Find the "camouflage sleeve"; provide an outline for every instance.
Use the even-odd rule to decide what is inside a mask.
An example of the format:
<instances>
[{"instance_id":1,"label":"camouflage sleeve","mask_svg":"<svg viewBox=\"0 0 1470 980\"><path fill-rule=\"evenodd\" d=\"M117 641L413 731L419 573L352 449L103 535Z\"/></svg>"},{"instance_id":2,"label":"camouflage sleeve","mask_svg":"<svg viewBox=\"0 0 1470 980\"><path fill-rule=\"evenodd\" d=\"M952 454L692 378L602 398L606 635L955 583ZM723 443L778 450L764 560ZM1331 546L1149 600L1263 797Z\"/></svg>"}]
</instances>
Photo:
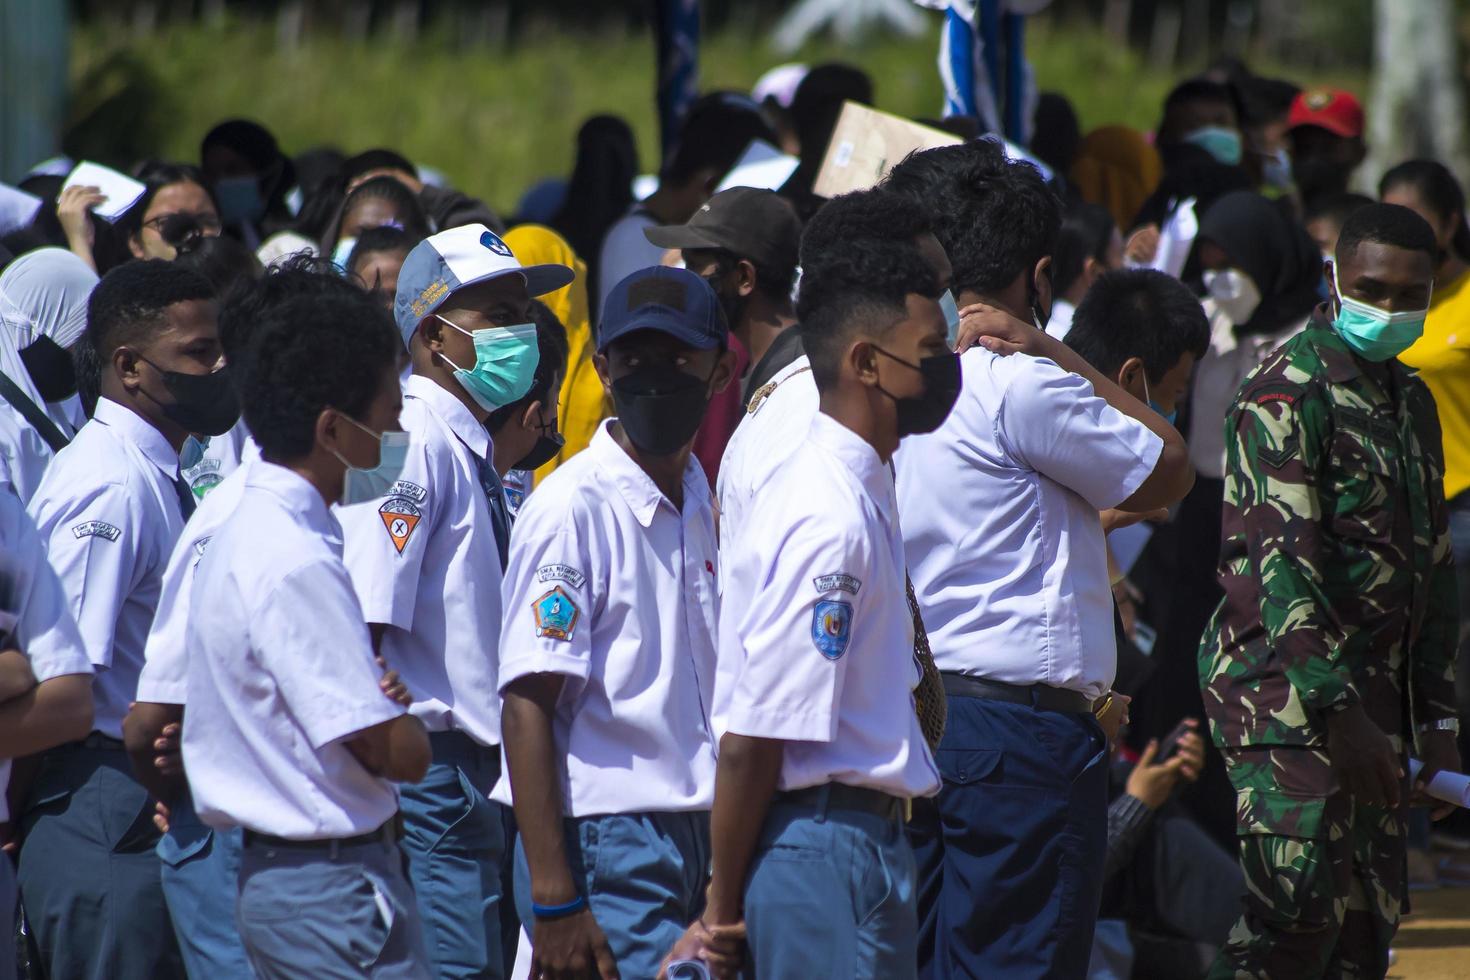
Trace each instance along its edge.
<instances>
[{"instance_id":1,"label":"camouflage sleeve","mask_svg":"<svg viewBox=\"0 0 1470 980\"><path fill-rule=\"evenodd\" d=\"M1303 705L1316 710L1345 707L1360 700L1347 665L1339 661L1343 633L1323 588L1322 566L1327 556L1325 519L1317 485L1329 434L1328 408L1317 388L1277 380L1243 389L1234 412L1227 452L1228 495L1237 501L1253 574L1257 580L1262 624L1271 647Z\"/></svg>"},{"instance_id":2,"label":"camouflage sleeve","mask_svg":"<svg viewBox=\"0 0 1470 980\"><path fill-rule=\"evenodd\" d=\"M1427 457L1429 520L1432 530L1432 567L1429 573L1424 619L1410 653L1410 679L1412 695L1413 724L1420 725L1458 717L1455 691L1454 668L1459 637L1461 610L1449 526L1449 511L1444 497L1443 480L1444 464L1441 433L1436 407L1428 390L1420 385L1421 404L1415 406L1415 419L1421 430L1419 441Z\"/></svg>"}]
</instances>

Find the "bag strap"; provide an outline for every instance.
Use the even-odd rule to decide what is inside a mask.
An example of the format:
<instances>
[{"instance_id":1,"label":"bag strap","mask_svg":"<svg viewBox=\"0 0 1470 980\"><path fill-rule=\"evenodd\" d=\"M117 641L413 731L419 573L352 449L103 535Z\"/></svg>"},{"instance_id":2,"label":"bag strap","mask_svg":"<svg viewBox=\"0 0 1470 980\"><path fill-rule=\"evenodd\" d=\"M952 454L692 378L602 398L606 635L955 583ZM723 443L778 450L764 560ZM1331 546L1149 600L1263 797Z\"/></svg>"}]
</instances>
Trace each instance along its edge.
<instances>
[{"instance_id":1,"label":"bag strap","mask_svg":"<svg viewBox=\"0 0 1470 980\"><path fill-rule=\"evenodd\" d=\"M20 389L10 377L0 371L0 397L17 410L22 416L38 433L55 454L68 444L69 440L61 431L52 419L48 416L30 399Z\"/></svg>"}]
</instances>

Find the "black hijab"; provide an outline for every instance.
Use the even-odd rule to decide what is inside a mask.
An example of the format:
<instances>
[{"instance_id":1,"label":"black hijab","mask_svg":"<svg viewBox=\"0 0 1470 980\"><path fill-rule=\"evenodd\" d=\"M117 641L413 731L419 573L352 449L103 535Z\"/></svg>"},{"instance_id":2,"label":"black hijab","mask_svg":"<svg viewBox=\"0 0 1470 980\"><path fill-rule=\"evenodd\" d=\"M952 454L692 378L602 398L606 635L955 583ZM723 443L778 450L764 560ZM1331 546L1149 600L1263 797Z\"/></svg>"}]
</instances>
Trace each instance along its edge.
<instances>
[{"instance_id":1,"label":"black hijab","mask_svg":"<svg viewBox=\"0 0 1470 980\"><path fill-rule=\"evenodd\" d=\"M1197 238L1211 241L1226 252L1232 264L1253 278L1263 298L1250 320L1235 327L1238 334L1272 333L1305 319L1321 300L1322 254L1305 230L1278 204L1252 191L1235 191L1220 198L1203 214Z\"/></svg>"}]
</instances>

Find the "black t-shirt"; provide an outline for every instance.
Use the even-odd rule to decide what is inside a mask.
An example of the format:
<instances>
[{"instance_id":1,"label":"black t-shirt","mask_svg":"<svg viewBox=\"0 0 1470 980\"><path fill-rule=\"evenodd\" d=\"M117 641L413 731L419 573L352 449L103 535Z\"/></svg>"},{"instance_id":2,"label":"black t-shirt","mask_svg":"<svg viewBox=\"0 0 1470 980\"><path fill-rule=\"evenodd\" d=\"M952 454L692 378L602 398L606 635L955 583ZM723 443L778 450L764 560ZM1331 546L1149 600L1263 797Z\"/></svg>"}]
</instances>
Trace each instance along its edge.
<instances>
[{"instance_id":1,"label":"black t-shirt","mask_svg":"<svg viewBox=\"0 0 1470 980\"><path fill-rule=\"evenodd\" d=\"M742 407L748 406L752 395L769 381L785 367L804 355L799 329L794 323L779 334L759 361L752 367L745 378L742 394Z\"/></svg>"}]
</instances>

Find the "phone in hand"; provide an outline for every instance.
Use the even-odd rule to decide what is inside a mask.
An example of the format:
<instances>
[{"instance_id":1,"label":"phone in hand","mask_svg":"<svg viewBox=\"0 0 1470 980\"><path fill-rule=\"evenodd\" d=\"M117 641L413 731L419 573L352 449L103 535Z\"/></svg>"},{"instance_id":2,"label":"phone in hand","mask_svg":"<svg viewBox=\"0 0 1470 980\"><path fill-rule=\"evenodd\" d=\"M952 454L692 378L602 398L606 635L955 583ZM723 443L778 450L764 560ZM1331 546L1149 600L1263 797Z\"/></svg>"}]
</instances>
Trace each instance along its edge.
<instances>
[{"instance_id":1,"label":"phone in hand","mask_svg":"<svg viewBox=\"0 0 1470 980\"><path fill-rule=\"evenodd\" d=\"M667 971L668 980L712 980L708 967L702 960L685 959L671 962L668 966Z\"/></svg>"},{"instance_id":2,"label":"phone in hand","mask_svg":"<svg viewBox=\"0 0 1470 980\"><path fill-rule=\"evenodd\" d=\"M1194 720L1187 718L1179 722L1161 742L1155 758L1155 764L1161 764L1168 761L1178 750L1180 740L1187 734L1197 729L1189 723Z\"/></svg>"}]
</instances>

